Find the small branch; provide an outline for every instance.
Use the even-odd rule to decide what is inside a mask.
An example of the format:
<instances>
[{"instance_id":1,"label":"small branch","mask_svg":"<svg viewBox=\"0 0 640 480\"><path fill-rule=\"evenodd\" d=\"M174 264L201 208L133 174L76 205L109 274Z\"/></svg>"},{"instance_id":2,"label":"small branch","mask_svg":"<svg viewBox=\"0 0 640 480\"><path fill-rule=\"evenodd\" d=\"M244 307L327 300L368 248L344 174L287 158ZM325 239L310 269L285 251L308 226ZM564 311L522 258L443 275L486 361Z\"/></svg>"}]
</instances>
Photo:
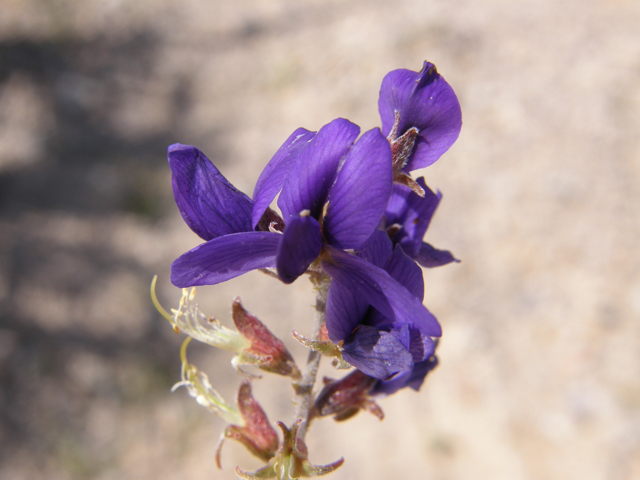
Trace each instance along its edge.
<instances>
[{"instance_id":1,"label":"small branch","mask_svg":"<svg viewBox=\"0 0 640 480\"><path fill-rule=\"evenodd\" d=\"M303 420L298 430L298 438L304 440L310 419L309 419L313 402L313 392L321 356L321 352L310 350L306 366L302 377L298 382L293 384L296 395L296 407L294 424L299 420ZM321 329L325 321L327 296L330 283L330 279L323 273L314 273L310 276L316 290L315 318L313 327L312 340L318 340Z\"/></svg>"}]
</instances>

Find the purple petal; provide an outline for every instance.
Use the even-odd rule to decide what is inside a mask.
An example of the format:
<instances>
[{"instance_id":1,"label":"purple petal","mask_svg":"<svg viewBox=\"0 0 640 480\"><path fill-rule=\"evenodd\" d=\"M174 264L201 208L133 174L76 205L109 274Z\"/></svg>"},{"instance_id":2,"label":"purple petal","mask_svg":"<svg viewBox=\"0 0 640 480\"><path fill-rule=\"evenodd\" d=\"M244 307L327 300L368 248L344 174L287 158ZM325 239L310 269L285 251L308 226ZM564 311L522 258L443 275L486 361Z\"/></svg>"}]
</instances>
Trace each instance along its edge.
<instances>
[{"instance_id":1,"label":"purple petal","mask_svg":"<svg viewBox=\"0 0 640 480\"><path fill-rule=\"evenodd\" d=\"M286 284L290 284L301 275L305 273L310 264L317 258L321 251L323 242L319 223L313 218L308 215L295 217L289 220L285 229L277 252L276 265L279 278Z\"/></svg>"},{"instance_id":2,"label":"purple petal","mask_svg":"<svg viewBox=\"0 0 640 480\"><path fill-rule=\"evenodd\" d=\"M356 328L361 323L369 309L369 303L359 297L355 296L351 290L343 288L338 282L332 282L330 286L327 299L326 316L326 326L329 338L334 344L346 339Z\"/></svg>"},{"instance_id":3,"label":"purple petal","mask_svg":"<svg viewBox=\"0 0 640 480\"><path fill-rule=\"evenodd\" d=\"M410 345L409 349L413 357L413 361L417 363L422 361L431 356L435 350L435 342L428 335L424 335L420 330L414 328L410 330Z\"/></svg>"},{"instance_id":4,"label":"purple petal","mask_svg":"<svg viewBox=\"0 0 640 480\"><path fill-rule=\"evenodd\" d=\"M398 325L398 328L393 328L388 332L402 344L407 351L410 351L412 345L411 343L412 341L411 330L408 324L405 323ZM383 330L387 331L386 329ZM413 353L412 358L413 360Z\"/></svg>"},{"instance_id":5,"label":"purple petal","mask_svg":"<svg viewBox=\"0 0 640 480\"><path fill-rule=\"evenodd\" d=\"M405 186L394 184L393 191L385 213L385 219L387 226L398 223L402 228L393 239L395 243L400 243L408 255L413 258L419 253L422 241L442 196L439 192L435 193L426 186L423 176L416 181L425 190L425 196L421 197Z\"/></svg>"},{"instance_id":6,"label":"purple petal","mask_svg":"<svg viewBox=\"0 0 640 480\"><path fill-rule=\"evenodd\" d=\"M315 132L311 132L303 128L299 128L286 140L263 170L256 184L253 196L254 203L252 214L252 225L254 229L264 213L282 187L285 181L291 167L298 158L299 154L311 139L315 136Z\"/></svg>"},{"instance_id":7,"label":"purple petal","mask_svg":"<svg viewBox=\"0 0 640 480\"><path fill-rule=\"evenodd\" d=\"M289 219L297 216L304 210L309 210L312 217L319 219L330 188L334 181L341 160L358 136L360 131L359 127L345 119L339 118L322 127L313 139L301 151L296 162L292 165L277 203L287 224Z\"/></svg>"},{"instance_id":8,"label":"purple petal","mask_svg":"<svg viewBox=\"0 0 640 480\"><path fill-rule=\"evenodd\" d=\"M332 245L345 249L357 249L367 240L380 223L391 193L393 174L389 143L377 128L365 133L351 148L344 161L329 194L329 205L323 226L326 239Z\"/></svg>"},{"instance_id":9,"label":"purple petal","mask_svg":"<svg viewBox=\"0 0 640 480\"><path fill-rule=\"evenodd\" d=\"M329 246L325 246L330 255L330 260L322 260L322 267L340 287L350 290L354 296L361 298L378 310L387 318L398 323L407 323L416 327L428 335L436 337L441 336L441 327L436 319L422 304L420 300L394 279L385 271L355 256Z\"/></svg>"},{"instance_id":10,"label":"purple petal","mask_svg":"<svg viewBox=\"0 0 640 480\"><path fill-rule=\"evenodd\" d=\"M422 302L424 298L424 284L423 273L421 269L411 258L406 255L401 247L396 247L389 259L385 267L390 276L404 287L414 296Z\"/></svg>"},{"instance_id":11,"label":"purple petal","mask_svg":"<svg viewBox=\"0 0 640 480\"><path fill-rule=\"evenodd\" d=\"M385 379L396 373L411 370L413 363L412 356L399 340L391 334L372 327L361 325L352 338L345 342L342 353L343 359L369 376L380 379Z\"/></svg>"},{"instance_id":12,"label":"purple petal","mask_svg":"<svg viewBox=\"0 0 640 480\"><path fill-rule=\"evenodd\" d=\"M436 356L432 356L422 362L416 363L410 372L404 372L400 373L391 379L386 381L379 381L374 387L372 391L372 395L390 395L405 387L409 387L416 391L418 391L423 383L427 374L435 368L438 364L438 360Z\"/></svg>"},{"instance_id":13,"label":"purple petal","mask_svg":"<svg viewBox=\"0 0 640 480\"><path fill-rule=\"evenodd\" d=\"M367 241L363 243L356 253L357 256L380 268L384 268L392 253L393 249L392 243L385 231L375 230Z\"/></svg>"},{"instance_id":14,"label":"purple petal","mask_svg":"<svg viewBox=\"0 0 640 480\"><path fill-rule=\"evenodd\" d=\"M440 266L455 262L460 262L453 255L451 252L444 250L439 250L427 243L422 243L419 253L414 257L417 262L424 267L431 268Z\"/></svg>"},{"instance_id":15,"label":"purple petal","mask_svg":"<svg viewBox=\"0 0 640 480\"><path fill-rule=\"evenodd\" d=\"M225 235L252 230L251 221L251 215L252 203L248 196L233 187L206 156L198 148L179 144L169 146L168 153L168 159L172 174L172 182L175 201L183 218L192 231L202 238L208 240Z\"/></svg>"},{"instance_id":16,"label":"purple petal","mask_svg":"<svg viewBox=\"0 0 640 480\"><path fill-rule=\"evenodd\" d=\"M267 232L244 232L216 238L201 245L184 254L172 263L171 270L171 283L180 288L203 285L214 285L231 279L255 269L274 267L276 260L276 253L282 234Z\"/></svg>"},{"instance_id":17,"label":"purple petal","mask_svg":"<svg viewBox=\"0 0 640 480\"><path fill-rule=\"evenodd\" d=\"M418 128L418 137L405 171L410 171L430 165L451 147L459 135L462 123L460 104L452 88L436 70L433 64L425 62L421 71L417 72L403 69L395 70L387 74L383 80L378 104L382 122L382 132L388 136L394 125L396 111L401 115L396 137L399 137L412 127Z\"/></svg>"}]
</instances>

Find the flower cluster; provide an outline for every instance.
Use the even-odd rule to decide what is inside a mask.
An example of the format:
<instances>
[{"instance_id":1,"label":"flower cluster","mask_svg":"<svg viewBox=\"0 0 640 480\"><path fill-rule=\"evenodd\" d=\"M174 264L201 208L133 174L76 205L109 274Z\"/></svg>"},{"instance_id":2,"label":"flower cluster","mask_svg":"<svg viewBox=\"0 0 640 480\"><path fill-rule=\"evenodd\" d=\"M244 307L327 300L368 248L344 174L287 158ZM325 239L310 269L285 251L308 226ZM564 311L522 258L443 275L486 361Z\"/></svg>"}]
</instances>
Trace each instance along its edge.
<instances>
[{"instance_id":1,"label":"flower cluster","mask_svg":"<svg viewBox=\"0 0 640 480\"><path fill-rule=\"evenodd\" d=\"M252 198L233 187L200 149L176 143L167 149L175 201L187 225L205 242L179 257L171 266L171 282L181 288L221 283L257 268L271 273L288 285L304 274L310 274L325 296L324 346L324 350L357 369L343 380L328 383L316 399L309 417L331 415L343 420L363 407L382 416L372 398L377 395L387 395L407 386L418 390L428 372L436 366L434 338L441 337L441 327L432 313L423 306L424 282L421 267L435 267L456 261L452 254L422 241L442 195L428 188L424 178L413 179L410 172L433 164L457 139L461 126L461 109L453 90L432 64L425 62L421 71L395 70L384 76L378 103L382 126L361 134L358 125L339 117L314 132L298 128L280 147L259 176ZM300 376L288 352L271 371ZM236 341L239 351L256 340ZM174 323L184 317L178 308ZM270 208L277 196L277 210ZM234 307L234 319L242 307ZM317 338L307 344L324 343ZM286 366L289 373L279 372Z\"/></svg>"}]
</instances>

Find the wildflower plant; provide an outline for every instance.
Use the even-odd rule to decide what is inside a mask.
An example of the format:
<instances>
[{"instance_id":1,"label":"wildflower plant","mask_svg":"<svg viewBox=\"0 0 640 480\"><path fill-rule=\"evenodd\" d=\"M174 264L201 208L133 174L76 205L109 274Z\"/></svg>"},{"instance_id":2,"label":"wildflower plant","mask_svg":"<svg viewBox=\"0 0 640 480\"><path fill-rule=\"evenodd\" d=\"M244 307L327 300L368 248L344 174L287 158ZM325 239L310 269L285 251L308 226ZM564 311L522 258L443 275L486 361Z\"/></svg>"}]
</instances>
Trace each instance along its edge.
<instances>
[{"instance_id":1,"label":"wildflower plant","mask_svg":"<svg viewBox=\"0 0 640 480\"><path fill-rule=\"evenodd\" d=\"M238 477L291 479L332 473L344 460L320 467L309 463L305 437L311 421L328 416L343 422L364 409L382 420L383 412L376 400L407 387L417 391L438 363L435 351L442 329L436 318L423 304L425 286L421 267L431 268L457 261L449 251L438 249L422 241L442 196L429 188L423 177L413 179L411 171L431 165L441 157L457 139L461 126L461 110L454 91L431 63L425 62L421 71L395 70L384 76L378 105L383 126L361 134L358 125L339 117L315 132L300 128L285 141L260 174L252 198L232 186L203 152L192 146L174 144L167 149L175 201L185 222L204 242L179 257L171 266L171 282L183 292L178 308L167 313L155 297L155 277L151 293L154 304L177 332L188 335L181 349L182 379L174 388L184 387L197 402L229 423L221 438L237 440L266 465L253 473L236 468ZM294 332L294 337L311 351L302 372L282 341L274 336L263 322L244 309L238 297L232 304L233 329L201 313L195 300L195 286L214 285L258 269L288 285L307 274L317 295L311 339ZM235 353L231 363L243 378L235 404L227 403L213 388L206 374L187 361L186 348L191 339ZM294 393L295 416L290 426L277 421L280 435L250 391L253 377L242 369L247 365L291 379ZM337 369L353 369L339 380L326 379L322 389L315 386L320 357L329 356ZM270 207L277 196L278 211ZM220 467L220 447L216 460Z\"/></svg>"}]
</instances>

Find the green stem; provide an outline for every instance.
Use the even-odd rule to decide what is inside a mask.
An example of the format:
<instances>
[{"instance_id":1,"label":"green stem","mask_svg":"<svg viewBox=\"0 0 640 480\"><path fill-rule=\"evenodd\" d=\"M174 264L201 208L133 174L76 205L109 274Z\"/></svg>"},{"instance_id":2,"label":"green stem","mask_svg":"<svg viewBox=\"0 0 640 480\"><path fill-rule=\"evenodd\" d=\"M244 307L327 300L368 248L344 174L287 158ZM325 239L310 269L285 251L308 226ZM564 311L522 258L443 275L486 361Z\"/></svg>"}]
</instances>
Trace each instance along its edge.
<instances>
[{"instance_id":1,"label":"green stem","mask_svg":"<svg viewBox=\"0 0 640 480\"><path fill-rule=\"evenodd\" d=\"M278 480L292 480L290 471L291 467L291 456L285 456L280 464L278 464L276 474Z\"/></svg>"}]
</instances>

